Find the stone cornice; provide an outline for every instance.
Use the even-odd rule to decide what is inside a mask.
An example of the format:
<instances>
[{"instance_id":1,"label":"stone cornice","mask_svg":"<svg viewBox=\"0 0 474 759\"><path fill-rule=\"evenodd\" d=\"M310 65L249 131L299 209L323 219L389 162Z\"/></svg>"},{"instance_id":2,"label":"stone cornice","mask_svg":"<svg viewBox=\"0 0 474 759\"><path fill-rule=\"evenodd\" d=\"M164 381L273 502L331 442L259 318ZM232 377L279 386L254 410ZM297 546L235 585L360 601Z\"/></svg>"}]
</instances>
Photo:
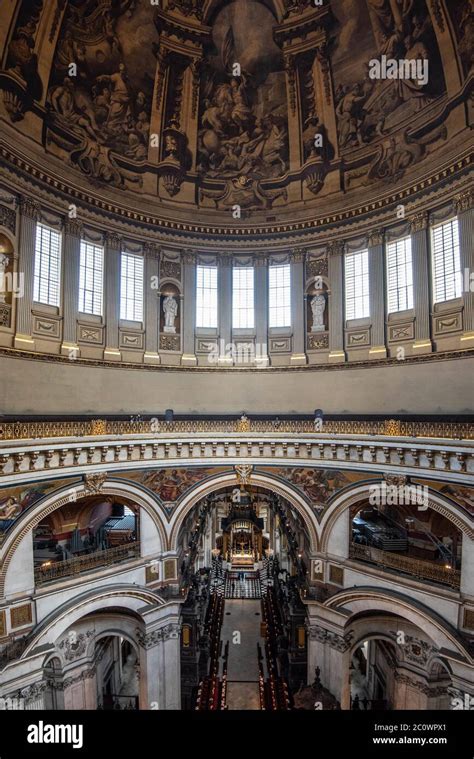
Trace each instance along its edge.
<instances>
[{"instance_id":1,"label":"stone cornice","mask_svg":"<svg viewBox=\"0 0 474 759\"><path fill-rule=\"evenodd\" d=\"M377 227L390 226L396 223L395 209L401 203L405 203L407 214L413 214L455 197L464 197L466 191L462 185L463 176L470 164L469 155L465 157L418 183L415 188L409 187L377 200L370 201L362 206L308 221L297 221L272 225L235 227L231 228L203 223L196 224L157 217L103 200L92 194L93 190L85 191L62 182L33 167L3 146L0 155L15 168L10 171L5 166L5 177L10 180L11 190L23 193L30 192L36 199L63 212L72 199L81 204L81 217L93 226L119 225L121 234L140 236L144 243L151 229L155 235L159 231L163 240L173 245L195 245L202 248L204 243L208 248L222 247L222 238L226 237L226 245L237 246L239 250L248 247L257 248L272 245L274 250L291 247L304 241L305 246L327 242L336 237L350 238ZM48 187L54 187L54 195Z\"/></svg>"}]
</instances>

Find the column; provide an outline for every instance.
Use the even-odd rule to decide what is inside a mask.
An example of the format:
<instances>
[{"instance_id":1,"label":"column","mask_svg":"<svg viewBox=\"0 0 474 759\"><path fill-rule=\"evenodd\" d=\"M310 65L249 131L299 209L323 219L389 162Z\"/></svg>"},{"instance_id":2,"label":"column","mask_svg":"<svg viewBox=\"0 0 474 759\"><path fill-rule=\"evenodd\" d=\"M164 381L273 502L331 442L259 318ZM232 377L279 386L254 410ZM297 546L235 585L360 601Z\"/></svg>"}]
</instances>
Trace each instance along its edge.
<instances>
[{"instance_id":1,"label":"column","mask_svg":"<svg viewBox=\"0 0 474 759\"><path fill-rule=\"evenodd\" d=\"M218 280L219 290L218 294L219 302L219 353L218 366L232 366L233 362L232 353L226 352L226 347L231 344L232 334L232 258L231 254L222 253L219 258L219 265Z\"/></svg>"},{"instance_id":2,"label":"column","mask_svg":"<svg viewBox=\"0 0 474 759\"><path fill-rule=\"evenodd\" d=\"M455 201L455 209L458 216L461 268L463 282L464 320L464 332L461 338L461 348L474 348L474 248L473 244L474 234L474 194L473 190L468 190L457 197Z\"/></svg>"},{"instance_id":3,"label":"column","mask_svg":"<svg viewBox=\"0 0 474 759\"><path fill-rule=\"evenodd\" d=\"M160 628L137 635L140 646L140 689L139 702L140 710L179 710L181 705L180 654L180 627L177 621L177 615L173 615L173 621ZM161 607L161 614L166 614L168 607Z\"/></svg>"},{"instance_id":4,"label":"column","mask_svg":"<svg viewBox=\"0 0 474 759\"><path fill-rule=\"evenodd\" d=\"M256 334L256 364L260 369L269 366L268 347L268 261L266 256L256 256L254 260L255 272L255 312Z\"/></svg>"},{"instance_id":5,"label":"column","mask_svg":"<svg viewBox=\"0 0 474 759\"><path fill-rule=\"evenodd\" d=\"M292 354L290 361L290 365L305 365L307 361L305 350L305 316L304 312L305 300L304 294L305 274L305 251L302 249L294 249L291 254L290 258L291 262L291 298L292 320L293 333Z\"/></svg>"},{"instance_id":6,"label":"column","mask_svg":"<svg viewBox=\"0 0 474 759\"><path fill-rule=\"evenodd\" d=\"M61 354L74 358L79 358L80 351L77 341L78 296L79 290L80 255L82 228L82 223L75 219L66 219L64 227L63 281L63 326Z\"/></svg>"},{"instance_id":7,"label":"column","mask_svg":"<svg viewBox=\"0 0 474 759\"><path fill-rule=\"evenodd\" d=\"M429 219L427 212L416 214L410 221L411 228L412 263L413 267L413 287L415 318L415 340L413 346L414 354L432 352L430 302L430 279L428 233Z\"/></svg>"},{"instance_id":8,"label":"column","mask_svg":"<svg viewBox=\"0 0 474 759\"><path fill-rule=\"evenodd\" d=\"M196 262L194 254L186 250L183 254L183 292L184 296L183 307L183 325L182 330L183 338L183 342L181 364L187 366L197 366L197 358L195 354L195 333L196 311Z\"/></svg>"},{"instance_id":9,"label":"column","mask_svg":"<svg viewBox=\"0 0 474 759\"><path fill-rule=\"evenodd\" d=\"M158 246L153 243L146 243L144 247L145 259L145 346L144 363L149 364L160 364L160 357L158 353L158 339L159 309L160 299L158 294L159 290L159 270L160 250Z\"/></svg>"},{"instance_id":10,"label":"column","mask_svg":"<svg viewBox=\"0 0 474 759\"><path fill-rule=\"evenodd\" d=\"M16 332L14 342L14 347L23 350L35 350L35 342L31 335L32 329L32 321L31 310L33 305L36 225L40 218L41 211L38 203L22 195L20 202L20 214L19 257L18 267L19 277L23 277L23 284L24 292L23 297L17 300Z\"/></svg>"},{"instance_id":11,"label":"column","mask_svg":"<svg viewBox=\"0 0 474 759\"><path fill-rule=\"evenodd\" d=\"M369 350L369 359L375 359L385 358L387 354L385 342L385 291L384 268L384 235L383 230L376 230L369 234L368 244L369 258L369 281L370 303L371 327L371 346Z\"/></svg>"},{"instance_id":12,"label":"column","mask_svg":"<svg viewBox=\"0 0 474 759\"><path fill-rule=\"evenodd\" d=\"M329 343L330 351L328 357L330 363L345 362L344 341L344 291L343 266L344 244L341 242L333 242L328 247L328 274L330 291L329 306Z\"/></svg>"},{"instance_id":13,"label":"column","mask_svg":"<svg viewBox=\"0 0 474 759\"><path fill-rule=\"evenodd\" d=\"M107 233L105 241L105 261L106 283L105 291L106 297L106 347L104 350L104 360L115 361L121 361L121 353L119 349L119 325L120 303L120 279L121 257L121 239L116 233Z\"/></svg>"}]
</instances>

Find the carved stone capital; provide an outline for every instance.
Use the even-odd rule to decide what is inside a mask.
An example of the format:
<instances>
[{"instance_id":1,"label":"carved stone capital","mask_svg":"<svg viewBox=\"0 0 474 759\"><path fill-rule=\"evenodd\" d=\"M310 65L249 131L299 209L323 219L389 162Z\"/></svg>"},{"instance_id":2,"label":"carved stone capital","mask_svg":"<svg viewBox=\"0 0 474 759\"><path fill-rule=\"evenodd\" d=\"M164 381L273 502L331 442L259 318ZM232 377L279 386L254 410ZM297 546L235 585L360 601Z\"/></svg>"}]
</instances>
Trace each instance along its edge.
<instances>
[{"instance_id":1,"label":"carved stone capital","mask_svg":"<svg viewBox=\"0 0 474 759\"><path fill-rule=\"evenodd\" d=\"M303 248L294 248L289 255L289 260L293 263L304 263L306 254L306 250Z\"/></svg>"},{"instance_id":2,"label":"carved stone capital","mask_svg":"<svg viewBox=\"0 0 474 759\"><path fill-rule=\"evenodd\" d=\"M328 256L337 255L343 255L345 248L345 242L337 240L329 243L327 247L327 252Z\"/></svg>"},{"instance_id":3,"label":"carved stone capital","mask_svg":"<svg viewBox=\"0 0 474 759\"><path fill-rule=\"evenodd\" d=\"M162 642L172 639L179 638L180 632L180 625L176 623L170 623L164 627L144 634L141 630L137 630L137 638L139 645L148 650Z\"/></svg>"},{"instance_id":4,"label":"carved stone capital","mask_svg":"<svg viewBox=\"0 0 474 759\"><path fill-rule=\"evenodd\" d=\"M145 242L144 247L144 254L149 258L157 260L160 260L161 255L161 251L160 247L157 243L153 242Z\"/></svg>"},{"instance_id":5,"label":"carved stone capital","mask_svg":"<svg viewBox=\"0 0 474 759\"><path fill-rule=\"evenodd\" d=\"M429 220L429 216L428 212L424 211L414 215L409 219L411 233L415 233L426 230L428 228Z\"/></svg>"},{"instance_id":6,"label":"carved stone capital","mask_svg":"<svg viewBox=\"0 0 474 759\"><path fill-rule=\"evenodd\" d=\"M121 236L114 232L107 232L105 236L105 244L108 249L116 250L120 250L122 245L122 240Z\"/></svg>"},{"instance_id":7,"label":"carved stone capital","mask_svg":"<svg viewBox=\"0 0 474 759\"><path fill-rule=\"evenodd\" d=\"M84 478L84 492L89 495L96 494L102 492L102 488L107 479L107 474L97 473L99 474L86 474Z\"/></svg>"},{"instance_id":8,"label":"carved stone capital","mask_svg":"<svg viewBox=\"0 0 474 759\"><path fill-rule=\"evenodd\" d=\"M196 259L196 255L194 251L188 250L183 250L182 253L182 259L183 263L188 265L192 265L195 263Z\"/></svg>"},{"instance_id":9,"label":"carved stone capital","mask_svg":"<svg viewBox=\"0 0 474 759\"><path fill-rule=\"evenodd\" d=\"M368 243L368 247L373 247L383 245L384 241L384 229L377 229L369 232Z\"/></svg>"},{"instance_id":10,"label":"carved stone capital","mask_svg":"<svg viewBox=\"0 0 474 759\"><path fill-rule=\"evenodd\" d=\"M474 190L470 189L456 196L454 200L454 208L457 214L465 212L473 208Z\"/></svg>"},{"instance_id":11,"label":"carved stone capital","mask_svg":"<svg viewBox=\"0 0 474 759\"><path fill-rule=\"evenodd\" d=\"M75 237L80 238L82 237L83 229L83 223L76 219L71 219L67 216L64 221L64 230L65 234Z\"/></svg>"},{"instance_id":12,"label":"carved stone capital","mask_svg":"<svg viewBox=\"0 0 474 759\"><path fill-rule=\"evenodd\" d=\"M19 206L21 215L39 222L41 215L41 209L39 203L26 196L21 196L19 202Z\"/></svg>"},{"instance_id":13,"label":"carved stone capital","mask_svg":"<svg viewBox=\"0 0 474 759\"><path fill-rule=\"evenodd\" d=\"M263 267L267 266L268 262L268 256L264 254L256 254L254 258L254 266L257 267Z\"/></svg>"}]
</instances>

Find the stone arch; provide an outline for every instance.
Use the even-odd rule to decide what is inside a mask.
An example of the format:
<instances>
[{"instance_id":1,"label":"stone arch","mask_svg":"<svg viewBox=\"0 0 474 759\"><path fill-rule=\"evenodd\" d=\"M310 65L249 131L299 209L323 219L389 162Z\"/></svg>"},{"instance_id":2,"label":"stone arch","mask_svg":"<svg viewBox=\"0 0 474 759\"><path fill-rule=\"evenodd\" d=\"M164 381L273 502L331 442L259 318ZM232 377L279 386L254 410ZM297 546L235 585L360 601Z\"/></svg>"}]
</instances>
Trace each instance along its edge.
<instances>
[{"instance_id":1,"label":"stone arch","mask_svg":"<svg viewBox=\"0 0 474 759\"><path fill-rule=\"evenodd\" d=\"M284 497L295 509L301 517L307 529L310 541L310 549L313 554L318 551L319 539L319 531L316 517L308 503L299 491L276 477L267 473L253 472L251 478L252 484L268 489ZM170 551L177 551L177 540L180 529L186 517L195 504L201 499L215 491L223 488L236 485L236 476L234 472L223 472L199 484L186 494L175 513L170 525L169 546Z\"/></svg>"},{"instance_id":2,"label":"stone arch","mask_svg":"<svg viewBox=\"0 0 474 759\"><path fill-rule=\"evenodd\" d=\"M349 631L356 616L369 611L395 615L407 620L423 632L434 644L438 650L444 650L446 658L454 662L461 660L470 667L474 667L474 660L455 628L434 611L425 605L415 601L402 593L370 587L356 587L343 590L324 602L324 606L333 610L343 610L347 617L344 630Z\"/></svg>"},{"instance_id":3,"label":"stone arch","mask_svg":"<svg viewBox=\"0 0 474 759\"><path fill-rule=\"evenodd\" d=\"M56 490L48 494L20 516L14 525L3 546L0 555L2 562L0 574L0 597L4 594L5 584L8 568L15 551L24 537L49 514L64 505L90 494L86 482L76 482L71 485ZM157 530L160 541L160 551L164 551L167 543L167 534L165 524L158 511L159 503L151 493L133 482L123 479L111 479L103 483L100 489L100 495L113 495L125 497L132 499L150 516Z\"/></svg>"},{"instance_id":4,"label":"stone arch","mask_svg":"<svg viewBox=\"0 0 474 759\"><path fill-rule=\"evenodd\" d=\"M328 543L332 530L342 513L346 511L349 507L365 500L369 497L371 485L383 483L383 480L375 479L349 486L338 493L330 503L321 522L321 548L323 552L327 551ZM429 488L428 507L440 514L453 523L458 529L474 541L474 529L472 520L463 507L447 497Z\"/></svg>"},{"instance_id":5,"label":"stone arch","mask_svg":"<svg viewBox=\"0 0 474 759\"><path fill-rule=\"evenodd\" d=\"M163 605L164 601L151 591L133 585L123 584L117 584L98 588L80 595L65 603L48 615L35 629L31 635L31 639L20 658L24 658L35 649L44 645L52 645L73 625L87 616L106 609L113 609L113 613L119 615L121 610L127 614L134 613L140 615L138 610L144 606L153 605Z\"/></svg>"}]
</instances>

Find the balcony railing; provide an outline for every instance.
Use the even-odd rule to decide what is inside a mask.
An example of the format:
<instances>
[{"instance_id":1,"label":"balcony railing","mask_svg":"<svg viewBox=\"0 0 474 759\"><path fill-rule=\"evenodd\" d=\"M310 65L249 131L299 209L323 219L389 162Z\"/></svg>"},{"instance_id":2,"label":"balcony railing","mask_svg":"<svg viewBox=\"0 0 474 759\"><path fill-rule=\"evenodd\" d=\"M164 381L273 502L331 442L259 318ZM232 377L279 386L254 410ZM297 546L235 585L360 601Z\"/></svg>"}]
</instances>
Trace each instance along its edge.
<instances>
[{"instance_id":1,"label":"balcony railing","mask_svg":"<svg viewBox=\"0 0 474 759\"><path fill-rule=\"evenodd\" d=\"M375 564L384 569L389 569L410 575L418 579L427 580L449 586L459 591L461 575L460 571L446 566L390 552L359 544L352 543L350 547L350 558Z\"/></svg>"},{"instance_id":2,"label":"balcony railing","mask_svg":"<svg viewBox=\"0 0 474 759\"><path fill-rule=\"evenodd\" d=\"M96 552L59 562L52 563L45 566L39 566L35 568L35 584L40 585L60 579L70 577L84 573L94 569L108 566L133 559L140 555L140 543L138 542L129 543L109 549Z\"/></svg>"},{"instance_id":3,"label":"balcony railing","mask_svg":"<svg viewBox=\"0 0 474 759\"><path fill-rule=\"evenodd\" d=\"M0 422L0 440L9 440L103 436L116 436L164 434L236 433L268 433L314 434L318 432L312 419L291 420L283 419L228 419L177 420L170 422L154 419L116 420L97 419L78 421L71 420ZM421 437L445 439L472 440L474 436L474 424L470 421L463 422L398 420L394 419L376 420L363 420L325 419L323 427L318 431L324 435L372 435L406 437Z\"/></svg>"}]
</instances>

